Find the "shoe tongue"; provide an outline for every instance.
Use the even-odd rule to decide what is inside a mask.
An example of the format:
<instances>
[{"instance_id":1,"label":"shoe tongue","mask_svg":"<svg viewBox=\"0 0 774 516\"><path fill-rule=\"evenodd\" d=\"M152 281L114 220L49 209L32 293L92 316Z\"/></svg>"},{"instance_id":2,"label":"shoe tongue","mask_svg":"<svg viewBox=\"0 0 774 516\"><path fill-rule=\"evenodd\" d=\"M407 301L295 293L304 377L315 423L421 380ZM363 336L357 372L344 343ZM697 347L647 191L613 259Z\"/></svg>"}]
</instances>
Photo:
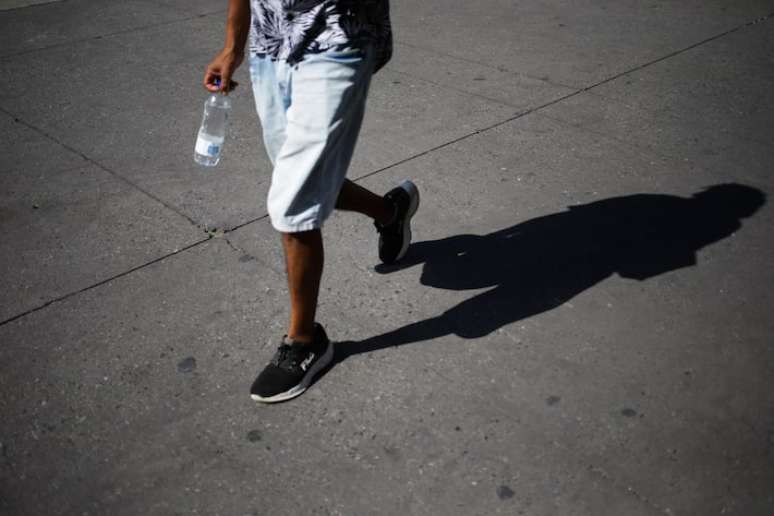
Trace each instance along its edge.
<instances>
[{"instance_id":1,"label":"shoe tongue","mask_svg":"<svg viewBox=\"0 0 774 516\"><path fill-rule=\"evenodd\" d=\"M306 344L284 337L279 348L279 352L276 356L274 362L277 366L286 368L291 367L295 367L305 356L309 348Z\"/></svg>"},{"instance_id":2,"label":"shoe tongue","mask_svg":"<svg viewBox=\"0 0 774 516\"><path fill-rule=\"evenodd\" d=\"M291 345L295 343L296 343L300 342L290 337L286 334L285 333L282 337L281 342L283 344Z\"/></svg>"},{"instance_id":3,"label":"shoe tongue","mask_svg":"<svg viewBox=\"0 0 774 516\"><path fill-rule=\"evenodd\" d=\"M296 351L302 351L308 349L312 346L313 342L307 342L297 341L290 338L285 335L282 340L282 345L288 346L291 350Z\"/></svg>"}]
</instances>

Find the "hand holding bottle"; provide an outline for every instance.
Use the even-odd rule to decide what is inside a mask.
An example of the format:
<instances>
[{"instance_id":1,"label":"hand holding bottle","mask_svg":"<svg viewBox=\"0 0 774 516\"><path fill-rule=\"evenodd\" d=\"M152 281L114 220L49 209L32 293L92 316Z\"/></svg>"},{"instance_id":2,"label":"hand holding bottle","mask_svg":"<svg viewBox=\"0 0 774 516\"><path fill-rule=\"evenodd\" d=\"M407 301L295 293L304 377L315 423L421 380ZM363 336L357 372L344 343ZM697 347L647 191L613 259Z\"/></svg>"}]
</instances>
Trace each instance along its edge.
<instances>
[{"instance_id":1,"label":"hand holding bottle","mask_svg":"<svg viewBox=\"0 0 774 516\"><path fill-rule=\"evenodd\" d=\"M243 61L244 53L236 53L225 50L223 50L209 63L206 69L204 77L204 87L211 92L218 92L227 93L233 90L239 84L231 79L235 71Z\"/></svg>"},{"instance_id":2,"label":"hand holding bottle","mask_svg":"<svg viewBox=\"0 0 774 516\"><path fill-rule=\"evenodd\" d=\"M205 102L202 121L195 146L194 160L202 166L215 166L219 162L226 133L228 115L231 107L231 101L227 95L218 92L221 86L220 79L216 78L212 86L218 89L211 93Z\"/></svg>"}]
</instances>

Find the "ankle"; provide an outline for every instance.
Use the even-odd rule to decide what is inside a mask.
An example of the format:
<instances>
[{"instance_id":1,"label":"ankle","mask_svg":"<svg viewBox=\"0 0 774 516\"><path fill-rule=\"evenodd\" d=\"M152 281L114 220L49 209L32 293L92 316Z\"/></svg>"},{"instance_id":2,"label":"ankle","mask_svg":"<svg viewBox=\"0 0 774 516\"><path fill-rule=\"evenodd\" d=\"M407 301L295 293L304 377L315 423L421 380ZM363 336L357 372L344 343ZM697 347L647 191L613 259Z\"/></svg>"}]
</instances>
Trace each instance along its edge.
<instances>
[{"instance_id":1,"label":"ankle","mask_svg":"<svg viewBox=\"0 0 774 516\"><path fill-rule=\"evenodd\" d=\"M313 335L304 333L288 333L286 338L291 341L295 343L302 344L310 344L314 341Z\"/></svg>"},{"instance_id":2,"label":"ankle","mask_svg":"<svg viewBox=\"0 0 774 516\"><path fill-rule=\"evenodd\" d=\"M287 333L287 339L291 340L294 342L302 344L310 344L314 342L315 336L315 324L308 328L290 328Z\"/></svg>"}]
</instances>

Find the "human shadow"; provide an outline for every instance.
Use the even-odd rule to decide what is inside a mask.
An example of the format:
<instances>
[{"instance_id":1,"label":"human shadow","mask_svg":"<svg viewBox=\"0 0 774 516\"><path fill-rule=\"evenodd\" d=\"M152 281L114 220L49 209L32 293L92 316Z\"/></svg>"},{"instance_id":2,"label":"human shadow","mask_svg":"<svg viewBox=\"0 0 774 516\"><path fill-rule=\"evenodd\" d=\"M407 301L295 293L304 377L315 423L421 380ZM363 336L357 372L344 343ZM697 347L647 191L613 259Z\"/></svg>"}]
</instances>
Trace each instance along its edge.
<instances>
[{"instance_id":1,"label":"human shadow","mask_svg":"<svg viewBox=\"0 0 774 516\"><path fill-rule=\"evenodd\" d=\"M470 339L485 336L503 326L559 306L613 274L642 281L666 272L696 265L696 254L699 249L729 236L741 227L741 219L751 216L766 202L766 195L758 189L738 184L718 184L687 198L661 194L639 194L610 198L582 205L572 206L565 211L536 218L484 235L461 235L413 244L404 260L398 266L377 268L378 272L387 273L424 263L420 281L424 285L441 289L460 290L491 288L464 301L440 314L358 342L342 342L337 344L336 362L351 355L435 338L451 334Z\"/></svg>"}]
</instances>

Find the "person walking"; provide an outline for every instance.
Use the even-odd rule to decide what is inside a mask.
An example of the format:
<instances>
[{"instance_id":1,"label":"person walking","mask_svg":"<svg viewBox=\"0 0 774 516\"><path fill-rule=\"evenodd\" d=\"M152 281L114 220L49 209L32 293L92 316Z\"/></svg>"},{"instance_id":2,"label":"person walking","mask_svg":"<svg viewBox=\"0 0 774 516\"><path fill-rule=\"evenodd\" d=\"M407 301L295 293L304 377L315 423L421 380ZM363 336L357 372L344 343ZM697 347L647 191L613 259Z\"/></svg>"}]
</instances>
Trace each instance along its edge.
<instances>
[{"instance_id":1,"label":"person walking","mask_svg":"<svg viewBox=\"0 0 774 516\"><path fill-rule=\"evenodd\" d=\"M226 94L237 85L231 77L243 61L247 49L251 81L266 150L273 167L267 205L272 226L280 233L285 255L290 301L290 317L287 331L270 363L260 372L249 390L254 400L267 403L285 401L303 393L315 376L333 361L333 347L322 325L315 319L324 254L321 228L334 209L353 211L371 217L378 233L378 256L385 265L403 258L411 241L411 220L420 205L417 186L407 179L382 197L345 178L362 122L371 77L389 61L393 49L388 0L229 0L224 47L207 66L203 84L208 91Z\"/></svg>"}]
</instances>

